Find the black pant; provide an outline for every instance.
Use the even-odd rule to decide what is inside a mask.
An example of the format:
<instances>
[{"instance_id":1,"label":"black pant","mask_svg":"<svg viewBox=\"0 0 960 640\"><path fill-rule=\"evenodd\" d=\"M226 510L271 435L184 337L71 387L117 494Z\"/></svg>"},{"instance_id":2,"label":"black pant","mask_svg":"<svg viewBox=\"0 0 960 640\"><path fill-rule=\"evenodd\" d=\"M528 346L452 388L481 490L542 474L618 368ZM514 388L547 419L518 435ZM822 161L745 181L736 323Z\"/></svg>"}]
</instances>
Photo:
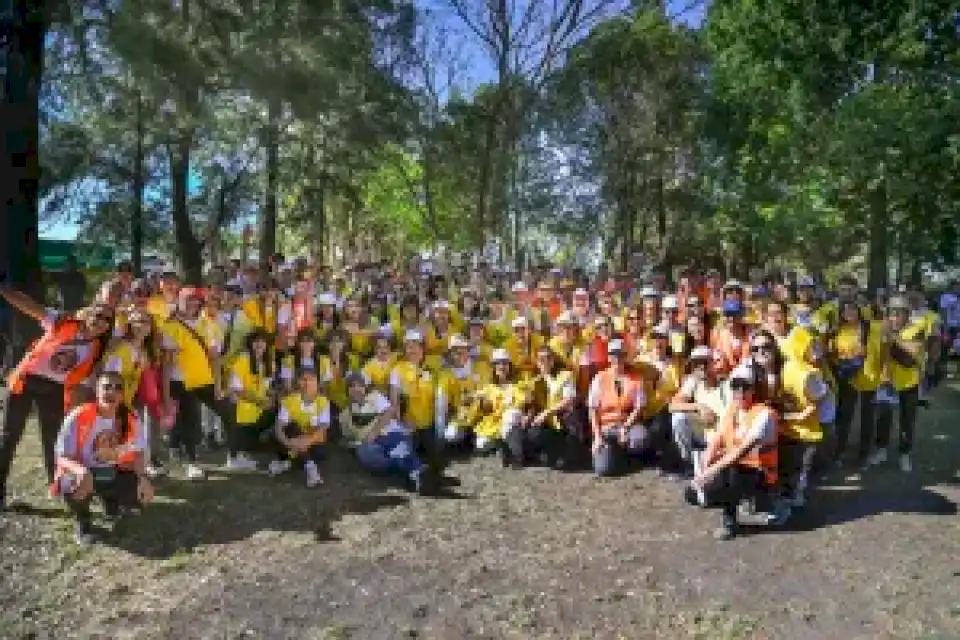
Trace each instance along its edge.
<instances>
[{"instance_id":1,"label":"black pant","mask_svg":"<svg viewBox=\"0 0 960 640\"><path fill-rule=\"evenodd\" d=\"M561 429L550 425L512 429L504 441L511 459L520 462L534 459L542 454L546 456L548 464L556 464L560 459L570 463L583 448L581 437L583 425L574 411L569 411L555 416L560 422Z\"/></svg>"},{"instance_id":2,"label":"black pant","mask_svg":"<svg viewBox=\"0 0 960 640\"><path fill-rule=\"evenodd\" d=\"M860 432L858 456L858 461L863 462L869 454L875 432L875 406L873 402L875 391L858 391L847 381L840 380L839 385L835 440L834 459L839 460L845 452L848 443L854 415L858 404L860 408Z\"/></svg>"},{"instance_id":3,"label":"black pant","mask_svg":"<svg viewBox=\"0 0 960 640\"><path fill-rule=\"evenodd\" d=\"M172 381L170 383L170 391L172 398L178 402L178 411L175 423L170 432L169 447L173 450L182 450L188 462L195 462L197 458L196 453L197 446L201 440L202 433L201 424L202 420L201 405L205 405L215 412L227 429L235 421L230 419L227 403L217 400L214 385L207 385L187 390L182 381Z\"/></svg>"},{"instance_id":4,"label":"black pant","mask_svg":"<svg viewBox=\"0 0 960 640\"><path fill-rule=\"evenodd\" d=\"M83 523L89 523L91 519L90 505L94 496L98 497L102 500L105 512L109 515L116 515L120 507L133 508L141 507L138 492L138 479L135 472L124 470L118 470L112 480L104 481L97 478L94 471L94 493L80 500L75 500L68 494L64 496L67 505L76 520Z\"/></svg>"},{"instance_id":5,"label":"black pant","mask_svg":"<svg viewBox=\"0 0 960 640\"><path fill-rule=\"evenodd\" d=\"M302 462L311 461L318 465L324 460L325 454L325 444L315 444L306 451L296 456L296 460ZM284 461L290 458L290 451L277 439L274 440L278 460ZM288 438L294 438L304 435L297 425L291 423L284 426L284 435Z\"/></svg>"},{"instance_id":6,"label":"black pant","mask_svg":"<svg viewBox=\"0 0 960 640\"><path fill-rule=\"evenodd\" d=\"M242 424L237 423L229 426L226 430L229 455L234 456L240 452L247 452L261 448L263 434L272 430L275 425L277 413L274 409L262 412L258 419L254 423ZM271 436L269 442L275 441Z\"/></svg>"},{"instance_id":7,"label":"black pant","mask_svg":"<svg viewBox=\"0 0 960 640\"><path fill-rule=\"evenodd\" d=\"M899 399L899 453L908 454L912 452L919 396L918 387L906 390L898 391ZM876 443L878 448L886 448L889 444L892 427L894 406L889 405L877 406Z\"/></svg>"},{"instance_id":8,"label":"black pant","mask_svg":"<svg viewBox=\"0 0 960 640\"><path fill-rule=\"evenodd\" d=\"M439 437L434 428L425 428L423 429L415 429L412 434L412 439L415 451L428 468L433 472L440 473L445 467L447 462L446 457L445 442L443 438Z\"/></svg>"},{"instance_id":9,"label":"black pant","mask_svg":"<svg viewBox=\"0 0 960 640\"><path fill-rule=\"evenodd\" d=\"M37 409L43 455L48 478L48 482L52 482L55 468L54 459L54 448L65 414L63 385L39 376L26 376L22 393L9 395L6 401L3 423L0 427L0 497L5 493L6 482L9 476L16 450L23 435L27 421L35 404Z\"/></svg>"},{"instance_id":10,"label":"black pant","mask_svg":"<svg viewBox=\"0 0 960 640\"><path fill-rule=\"evenodd\" d=\"M711 501L722 506L724 520L732 525L736 523L737 508L741 501L752 498L756 498L758 503L762 500L770 501L773 488L768 485L763 472L755 468L733 465L725 470L721 477L721 483L715 490L716 494L711 493ZM766 510L769 506L758 504L758 510Z\"/></svg>"}]
</instances>

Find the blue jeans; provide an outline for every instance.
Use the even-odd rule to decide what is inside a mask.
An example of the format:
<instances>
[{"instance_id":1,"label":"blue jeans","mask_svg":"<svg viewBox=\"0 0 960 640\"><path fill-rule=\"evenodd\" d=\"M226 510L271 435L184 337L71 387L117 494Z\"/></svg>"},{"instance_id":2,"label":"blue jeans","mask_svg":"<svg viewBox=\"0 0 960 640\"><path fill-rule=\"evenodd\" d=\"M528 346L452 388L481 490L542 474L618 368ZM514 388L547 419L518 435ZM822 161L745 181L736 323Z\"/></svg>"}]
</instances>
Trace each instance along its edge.
<instances>
[{"instance_id":1,"label":"blue jeans","mask_svg":"<svg viewBox=\"0 0 960 640\"><path fill-rule=\"evenodd\" d=\"M360 444L356 451L358 460L363 467L371 471L380 473L393 472L409 476L418 471L424 466L415 453L412 439L408 434L397 432L388 432L377 437L373 442Z\"/></svg>"}]
</instances>

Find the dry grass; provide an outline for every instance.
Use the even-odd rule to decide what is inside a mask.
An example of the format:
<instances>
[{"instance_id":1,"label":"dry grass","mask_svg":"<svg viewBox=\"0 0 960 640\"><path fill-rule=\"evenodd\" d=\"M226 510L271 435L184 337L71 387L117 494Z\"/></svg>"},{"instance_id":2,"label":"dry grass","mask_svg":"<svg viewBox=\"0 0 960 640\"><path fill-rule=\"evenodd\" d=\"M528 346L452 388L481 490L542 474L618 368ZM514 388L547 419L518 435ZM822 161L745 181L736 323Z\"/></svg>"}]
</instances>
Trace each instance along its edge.
<instances>
[{"instance_id":1,"label":"dry grass","mask_svg":"<svg viewBox=\"0 0 960 640\"><path fill-rule=\"evenodd\" d=\"M718 514L681 505L680 489L647 472L609 481L541 470L505 471L491 459L458 463L452 471L463 481L456 498L412 498L354 470L351 459L333 460L325 487L310 492L296 476L282 482L261 476L216 474L208 483L165 480L157 503L109 537L109 546L81 550L72 545L69 522L59 505L43 497L37 442L31 437L20 452L11 488L26 505L0 517L0 638L301 638L322 640L415 638L630 639L655 638L751 639L960 638L960 520L956 514L960 433L953 423L960 392L944 387L923 415L914 475L908 478L892 468L877 470L862 479L831 478L789 531L760 531L725 544L711 538Z\"/></svg>"}]
</instances>

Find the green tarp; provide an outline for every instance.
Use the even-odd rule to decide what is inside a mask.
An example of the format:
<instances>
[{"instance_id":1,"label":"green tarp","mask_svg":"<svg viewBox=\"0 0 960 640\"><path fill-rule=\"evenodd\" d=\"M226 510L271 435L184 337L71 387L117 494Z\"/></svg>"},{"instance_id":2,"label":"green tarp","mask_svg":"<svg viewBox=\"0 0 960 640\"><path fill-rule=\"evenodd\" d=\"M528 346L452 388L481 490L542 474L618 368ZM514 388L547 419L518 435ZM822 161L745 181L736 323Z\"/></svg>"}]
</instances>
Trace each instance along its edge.
<instances>
[{"instance_id":1,"label":"green tarp","mask_svg":"<svg viewBox=\"0 0 960 640\"><path fill-rule=\"evenodd\" d=\"M68 256L72 255L76 257L79 268L83 270L109 270L115 268L115 256L113 248L62 240L40 239L38 245L41 268L46 271L54 271L63 269Z\"/></svg>"}]
</instances>

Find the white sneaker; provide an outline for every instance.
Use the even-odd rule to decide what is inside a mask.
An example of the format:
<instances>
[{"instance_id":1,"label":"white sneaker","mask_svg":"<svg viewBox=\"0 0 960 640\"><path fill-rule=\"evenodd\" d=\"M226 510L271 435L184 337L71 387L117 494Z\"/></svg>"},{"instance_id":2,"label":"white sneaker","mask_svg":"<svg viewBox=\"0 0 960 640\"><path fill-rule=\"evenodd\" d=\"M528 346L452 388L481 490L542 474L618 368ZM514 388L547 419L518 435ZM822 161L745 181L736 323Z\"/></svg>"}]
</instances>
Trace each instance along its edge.
<instances>
[{"instance_id":1,"label":"white sneaker","mask_svg":"<svg viewBox=\"0 0 960 640\"><path fill-rule=\"evenodd\" d=\"M257 467L257 461L250 459L244 452L240 452L233 456L228 456L226 467L231 470L255 470Z\"/></svg>"},{"instance_id":2,"label":"white sneaker","mask_svg":"<svg viewBox=\"0 0 960 640\"><path fill-rule=\"evenodd\" d=\"M900 468L902 472L907 473L912 473L912 464L911 459L909 454L902 454L900 457Z\"/></svg>"},{"instance_id":3,"label":"white sneaker","mask_svg":"<svg viewBox=\"0 0 960 640\"><path fill-rule=\"evenodd\" d=\"M268 471L269 475L274 476L280 475L290 470L292 466L291 460L272 460L268 466Z\"/></svg>"},{"instance_id":4,"label":"white sneaker","mask_svg":"<svg viewBox=\"0 0 960 640\"><path fill-rule=\"evenodd\" d=\"M166 469L161 466L153 465L146 465L144 472L147 477L152 480L165 476L167 472Z\"/></svg>"},{"instance_id":5,"label":"white sneaker","mask_svg":"<svg viewBox=\"0 0 960 640\"><path fill-rule=\"evenodd\" d=\"M867 462L867 466L875 466L883 464L887 462L888 458L888 453L886 448L882 448L876 450L870 457Z\"/></svg>"},{"instance_id":6,"label":"white sneaker","mask_svg":"<svg viewBox=\"0 0 960 640\"><path fill-rule=\"evenodd\" d=\"M187 479L192 481L205 479L205 471L196 464L192 463L187 465L186 471L186 475Z\"/></svg>"},{"instance_id":7,"label":"white sneaker","mask_svg":"<svg viewBox=\"0 0 960 640\"><path fill-rule=\"evenodd\" d=\"M171 449L169 452L169 456L170 462L176 464L180 462L182 458L181 451L178 449Z\"/></svg>"},{"instance_id":8,"label":"white sneaker","mask_svg":"<svg viewBox=\"0 0 960 640\"><path fill-rule=\"evenodd\" d=\"M320 474L314 462L310 461L305 464L304 466L307 478L306 482L307 488L313 488L323 484L324 480Z\"/></svg>"}]
</instances>

